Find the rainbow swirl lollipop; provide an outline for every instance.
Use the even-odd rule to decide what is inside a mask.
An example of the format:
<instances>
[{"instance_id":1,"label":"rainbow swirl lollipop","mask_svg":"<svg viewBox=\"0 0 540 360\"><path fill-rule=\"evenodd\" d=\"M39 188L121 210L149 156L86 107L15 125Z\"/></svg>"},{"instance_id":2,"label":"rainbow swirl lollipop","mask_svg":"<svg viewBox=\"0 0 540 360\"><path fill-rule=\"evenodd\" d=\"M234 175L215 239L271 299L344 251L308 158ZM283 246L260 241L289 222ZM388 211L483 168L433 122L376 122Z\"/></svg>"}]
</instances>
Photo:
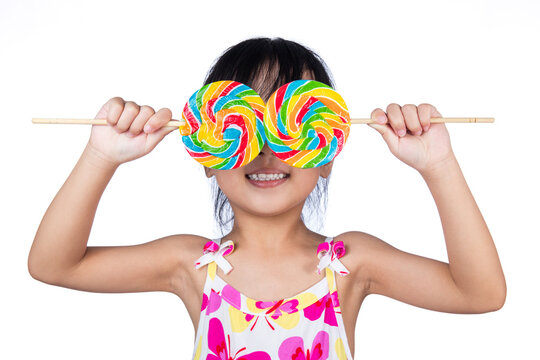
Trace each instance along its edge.
<instances>
[{"instance_id":1,"label":"rainbow swirl lollipop","mask_svg":"<svg viewBox=\"0 0 540 360\"><path fill-rule=\"evenodd\" d=\"M264 114L264 121L267 141L269 146L276 156L289 165L301 168L309 168L321 166L329 162L337 156L342 149L347 139L350 128L350 117L345 103L341 96L329 86L317 81L309 80L297 80L284 85L270 96Z\"/></svg>"},{"instance_id":2,"label":"rainbow swirl lollipop","mask_svg":"<svg viewBox=\"0 0 540 360\"><path fill-rule=\"evenodd\" d=\"M263 120L264 102L256 92L244 84L233 81L217 81L204 86L193 94L185 105L182 116L185 121L179 128L185 148L191 156L204 166L219 169L231 169L243 166L250 162L258 155L266 140Z\"/></svg>"}]
</instances>

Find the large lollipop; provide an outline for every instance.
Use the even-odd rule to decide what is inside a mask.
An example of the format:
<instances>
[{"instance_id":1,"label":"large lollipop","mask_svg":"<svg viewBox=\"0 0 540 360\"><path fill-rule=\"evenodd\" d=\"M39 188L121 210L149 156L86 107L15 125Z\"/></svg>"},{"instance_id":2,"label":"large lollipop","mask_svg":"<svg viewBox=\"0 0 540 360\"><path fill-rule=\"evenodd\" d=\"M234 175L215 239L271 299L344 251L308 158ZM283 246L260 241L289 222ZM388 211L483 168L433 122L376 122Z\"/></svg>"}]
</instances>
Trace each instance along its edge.
<instances>
[{"instance_id":1,"label":"large lollipop","mask_svg":"<svg viewBox=\"0 0 540 360\"><path fill-rule=\"evenodd\" d=\"M264 115L264 121L268 145L278 158L291 166L306 168L321 166L329 162L340 153L348 137L351 122L345 102L340 95L329 86L317 81L309 80L297 80L284 85L271 95L266 107Z\"/></svg>"},{"instance_id":2,"label":"large lollipop","mask_svg":"<svg viewBox=\"0 0 540 360\"><path fill-rule=\"evenodd\" d=\"M259 153L265 142L264 134L263 113L265 105L263 101L256 92L244 84L233 81L217 81L204 86L192 95L183 110L182 117L185 121L179 128L182 135L182 140L189 154L204 166L219 169L232 169L245 165L253 160Z\"/></svg>"},{"instance_id":3,"label":"large lollipop","mask_svg":"<svg viewBox=\"0 0 540 360\"><path fill-rule=\"evenodd\" d=\"M326 164L338 155L346 142L351 124L364 124L375 123L372 119L350 119L345 103L340 95L327 85L313 80L297 80L284 85L271 95L266 108L264 102L256 92L244 84L233 81L217 81L204 86L193 94L185 105L181 120L170 120L165 126L178 127L184 144L189 154L200 163L208 167L219 169L231 169L246 165L256 157L266 141L279 159L292 166L303 168L310 168ZM107 119L32 118L32 123L59 124L82 124L107 125ZM430 118L431 123L493 123L493 118L474 118Z\"/></svg>"}]
</instances>

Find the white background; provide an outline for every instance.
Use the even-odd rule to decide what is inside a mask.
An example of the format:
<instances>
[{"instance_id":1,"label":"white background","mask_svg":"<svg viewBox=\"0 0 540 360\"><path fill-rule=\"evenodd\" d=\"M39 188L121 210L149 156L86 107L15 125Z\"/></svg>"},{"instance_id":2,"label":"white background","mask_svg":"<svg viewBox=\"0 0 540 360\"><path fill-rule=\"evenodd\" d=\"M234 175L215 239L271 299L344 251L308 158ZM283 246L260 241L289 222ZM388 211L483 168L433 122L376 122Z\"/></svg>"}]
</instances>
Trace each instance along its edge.
<instances>
[{"instance_id":1,"label":"white background","mask_svg":"<svg viewBox=\"0 0 540 360\"><path fill-rule=\"evenodd\" d=\"M1 153L0 220L1 334L0 359L96 359L131 358L188 359L192 354L193 328L181 300L169 293L97 294L50 286L32 279L27 270L27 255L44 212L78 160L90 133L89 125L32 125L31 117L94 117L101 105L114 95L158 108L169 107L178 119L186 99L199 88L210 65L226 48L253 36L281 37L300 42L320 54L333 72L337 91L346 99L352 117L369 117L372 110L392 103L433 103L444 117L495 117L495 124L448 124L453 149L495 241L507 279L508 294L505 306L499 312L477 315L455 315L424 310L379 296L367 297L359 316L356 331L356 359L477 359L538 358L538 311L539 195L538 159L540 58L540 6L536 1L380 1L347 3L335 1L147 1L38 1L0 0L0 89ZM354 125L345 149L336 160L330 184L330 202L325 234L333 235L352 230L370 232L402 250L446 261L444 240L436 207L425 183L416 171L394 158L377 132L365 125ZM193 233L210 237L215 235L208 182L200 165L188 156L177 132L172 132L148 156L121 166L107 188L98 209L88 245L124 245L141 243L175 233Z\"/></svg>"}]
</instances>

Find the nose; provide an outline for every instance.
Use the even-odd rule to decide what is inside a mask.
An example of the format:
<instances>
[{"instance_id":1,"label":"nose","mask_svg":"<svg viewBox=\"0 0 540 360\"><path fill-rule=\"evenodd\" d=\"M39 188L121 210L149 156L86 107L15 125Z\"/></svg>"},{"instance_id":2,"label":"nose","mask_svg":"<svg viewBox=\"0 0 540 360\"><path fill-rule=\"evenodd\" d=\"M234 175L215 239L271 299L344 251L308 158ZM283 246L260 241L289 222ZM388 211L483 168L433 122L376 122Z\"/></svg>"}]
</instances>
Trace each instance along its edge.
<instances>
[{"instance_id":1,"label":"nose","mask_svg":"<svg viewBox=\"0 0 540 360\"><path fill-rule=\"evenodd\" d=\"M267 143L265 143L263 147L262 147L260 151L259 156L266 154L274 155Z\"/></svg>"},{"instance_id":2,"label":"nose","mask_svg":"<svg viewBox=\"0 0 540 360\"><path fill-rule=\"evenodd\" d=\"M283 166L287 166L287 164L282 162L280 158L274 153L266 142L261 149L258 156L256 158L259 164L263 166L274 167L283 169Z\"/></svg>"}]
</instances>

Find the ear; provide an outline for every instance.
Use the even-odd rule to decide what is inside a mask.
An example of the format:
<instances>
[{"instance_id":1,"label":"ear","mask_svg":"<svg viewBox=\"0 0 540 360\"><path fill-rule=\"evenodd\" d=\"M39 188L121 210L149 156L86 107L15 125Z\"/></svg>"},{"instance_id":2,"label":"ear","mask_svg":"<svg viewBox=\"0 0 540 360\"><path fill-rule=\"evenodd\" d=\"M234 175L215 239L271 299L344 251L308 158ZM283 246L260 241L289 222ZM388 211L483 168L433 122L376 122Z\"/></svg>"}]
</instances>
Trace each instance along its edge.
<instances>
[{"instance_id":1,"label":"ear","mask_svg":"<svg viewBox=\"0 0 540 360\"><path fill-rule=\"evenodd\" d=\"M326 178L330 175L333 165L334 159L326 164L320 167L320 176L324 178Z\"/></svg>"},{"instance_id":2,"label":"ear","mask_svg":"<svg viewBox=\"0 0 540 360\"><path fill-rule=\"evenodd\" d=\"M214 171L214 169L204 166L204 170L207 177L210 178L215 175L213 169Z\"/></svg>"}]
</instances>

